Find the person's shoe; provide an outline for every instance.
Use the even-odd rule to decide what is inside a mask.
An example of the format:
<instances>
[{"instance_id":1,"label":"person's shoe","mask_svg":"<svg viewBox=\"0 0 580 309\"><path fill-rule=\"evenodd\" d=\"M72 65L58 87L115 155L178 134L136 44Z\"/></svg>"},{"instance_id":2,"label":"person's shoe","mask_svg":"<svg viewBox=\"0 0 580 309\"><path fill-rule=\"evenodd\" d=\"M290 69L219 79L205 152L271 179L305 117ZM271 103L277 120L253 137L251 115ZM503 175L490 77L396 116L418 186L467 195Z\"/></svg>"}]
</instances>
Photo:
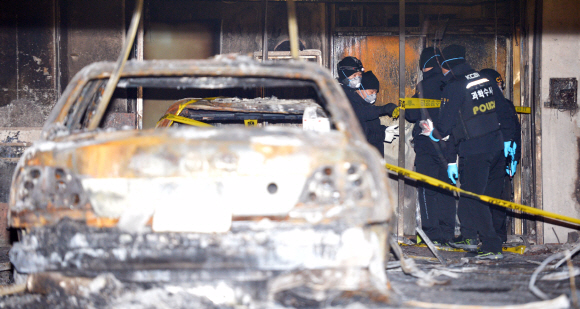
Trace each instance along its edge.
<instances>
[{"instance_id":1,"label":"person's shoe","mask_svg":"<svg viewBox=\"0 0 580 309\"><path fill-rule=\"evenodd\" d=\"M450 247L448 243L447 242L433 241L433 244L437 247Z\"/></svg>"},{"instance_id":2,"label":"person's shoe","mask_svg":"<svg viewBox=\"0 0 580 309\"><path fill-rule=\"evenodd\" d=\"M504 258L503 254L500 252L495 253L493 252L487 252L480 251L476 252L470 252L466 253L465 257L469 258L473 258L477 260L499 260Z\"/></svg>"},{"instance_id":3,"label":"person's shoe","mask_svg":"<svg viewBox=\"0 0 580 309\"><path fill-rule=\"evenodd\" d=\"M452 247L461 249L469 251L476 251L478 248L478 243L477 239L465 239L456 241L453 240L448 243Z\"/></svg>"}]
</instances>

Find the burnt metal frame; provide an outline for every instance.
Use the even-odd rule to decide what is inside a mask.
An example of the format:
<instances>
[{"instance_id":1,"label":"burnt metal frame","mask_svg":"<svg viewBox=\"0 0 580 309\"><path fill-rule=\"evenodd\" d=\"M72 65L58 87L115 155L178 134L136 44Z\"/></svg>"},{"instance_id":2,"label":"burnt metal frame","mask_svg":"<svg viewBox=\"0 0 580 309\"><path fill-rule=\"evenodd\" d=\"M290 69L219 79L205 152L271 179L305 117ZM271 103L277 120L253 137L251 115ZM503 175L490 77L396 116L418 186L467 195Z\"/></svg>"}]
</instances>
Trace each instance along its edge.
<instances>
[{"instance_id":1,"label":"burnt metal frame","mask_svg":"<svg viewBox=\"0 0 580 309\"><path fill-rule=\"evenodd\" d=\"M533 207L543 209L542 196L542 186L541 157L542 145L541 141L542 137L541 122L541 70L542 44L543 0L535 0L533 40L533 69L532 76L533 80L532 89L533 100L530 105L531 106L532 158L531 162L533 186L532 193ZM525 224L528 235L532 235L535 229L536 242L540 244L544 243L543 222L538 220L532 225Z\"/></svg>"},{"instance_id":2,"label":"burnt metal frame","mask_svg":"<svg viewBox=\"0 0 580 309\"><path fill-rule=\"evenodd\" d=\"M268 60L268 46L267 25L267 12L268 0L263 0L263 20L262 47L262 57L263 61Z\"/></svg>"},{"instance_id":3,"label":"burnt metal frame","mask_svg":"<svg viewBox=\"0 0 580 309\"><path fill-rule=\"evenodd\" d=\"M399 97L404 99L405 95L405 37L405 0L400 0L399 3ZM405 185L405 177L399 173L398 178L398 215L397 234L400 236L404 236L404 207ZM399 115L399 139L398 162L398 166L405 169L405 110L400 108Z\"/></svg>"},{"instance_id":4,"label":"burnt metal frame","mask_svg":"<svg viewBox=\"0 0 580 309\"><path fill-rule=\"evenodd\" d=\"M320 50L312 49L305 50L299 51L299 55L300 59L307 61L310 59L316 59L316 63L322 67L322 54ZM266 60L287 60L292 59L291 52L289 51L267 51L266 54ZM262 60L264 56L264 52L255 51L254 54L254 59L258 60Z\"/></svg>"},{"instance_id":5,"label":"burnt metal frame","mask_svg":"<svg viewBox=\"0 0 580 309\"><path fill-rule=\"evenodd\" d=\"M245 58L241 60L237 59L211 60L182 60L128 61L120 78L158 76L195 76L245 78L268 78L283 79L300 83L309 81L315 83L324 107L329 112L337 129L343 132L347 137L360 141L366 141L363 135L362 130L343 91L325 69L313 63L291 61L282 63L258 63ZM42 139L52 139L51 132L56 129L63 128L63 123L67 117L69 110L78 99L82 90L88 81L96 79L107 79L114 67L114 63L108 62L106 63L96 63L86 67L76 74L49 116L43 130Z\"/></svg>"}]
</instances>

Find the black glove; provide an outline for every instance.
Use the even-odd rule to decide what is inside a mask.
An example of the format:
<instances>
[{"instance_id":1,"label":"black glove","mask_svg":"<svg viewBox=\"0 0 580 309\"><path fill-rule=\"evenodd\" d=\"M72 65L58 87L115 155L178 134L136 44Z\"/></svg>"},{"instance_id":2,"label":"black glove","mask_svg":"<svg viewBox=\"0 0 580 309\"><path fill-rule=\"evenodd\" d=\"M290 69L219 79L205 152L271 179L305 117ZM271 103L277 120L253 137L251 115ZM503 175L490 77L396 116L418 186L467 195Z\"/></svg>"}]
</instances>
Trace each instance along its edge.
<instances>
[{"instance_id":1,"label":"black glove","mask_svg":"<svg viewBox=\"0 0 580 309\"><path fill-rule=\"evenodd\" d=\"M383 110L384 114L389 116L389 117L396 118L398 117L398 113L395 114L397 114L396 117L394 117L393 112L399 107L395 104L393 103L389 103L383 106Z\"/></svg>"}]
</instances>

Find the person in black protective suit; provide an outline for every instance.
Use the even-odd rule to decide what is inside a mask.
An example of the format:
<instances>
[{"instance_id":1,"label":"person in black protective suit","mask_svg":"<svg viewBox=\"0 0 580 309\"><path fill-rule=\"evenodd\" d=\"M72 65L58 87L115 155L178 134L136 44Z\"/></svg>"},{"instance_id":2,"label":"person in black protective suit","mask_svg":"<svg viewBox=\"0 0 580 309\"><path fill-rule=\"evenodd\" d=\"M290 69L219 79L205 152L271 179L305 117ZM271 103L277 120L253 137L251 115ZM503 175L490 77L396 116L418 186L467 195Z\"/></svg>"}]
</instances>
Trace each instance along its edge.
<instances>
[{"instance_id":1,"label":"person in black protective suit","mask_svg":"<svg viewBox=\"0 0 580 309\"><path fill-rule=\"evenodd\" d=\"M450 192L419 182L418 193L420 207L422 228L428 238L436 244L445 245L454 238L454 233L456 209L454 196ZM438 143L433 141L428 137L420 134L422 130L418 121L429 119L436 123L439 118L439 108L425 108L423 109L406 109L405 114L406 120L415 124L412 133L416 155L415 166L417 172L451 184L447 174L448 159L444 156L455 153L448 151L447 147L454 147L444 140ZM428 47L421 52L419 66L423 73L423 80L417 85L414 97L441 100L444 76L439 66L438 57L440 57L440 50Z\"/></svg>"},{"instance_id":2,"label":"person in black protective suit","mask_svg":"<svg viewBox=\"0 0 580 309\"><path fill-rule=\"evenodd\" d=\"M382 157L384 157L384 147L383 142L385 138L385 127L381 125L379 117L386 115L392 116L393 111L398 107L392 103L382 106L375 106L376 96L379 90L379 82L375 75L371 72L362 73L364 69L361 62L357 58L351 57L346 57L338 63L337 68L339 82L348 98L366 137L368 142L378 150ZM361 79L357 79L360 73Z\"/></svg>"},{"instance_id":3,"label":"person in black protective suit","mask_svg":"<svg viewBox=\"0 0 580 309\"><path fill-rule=\"evenodd\" d=\"M504 155L506 159L506 172L504 178L493 184L494 189L497 193L492 196L511 201L513 188L512 187L512 178L515 174L517 165L521 157L521 126L518 117L514 115L512 122L516 128L511 140L506 140L506 136L510 136L510 132L502 124L501 128L504 139ZM504 244L507 240L507 209L499 206L491 206L492 219L496 232ZM487 78L491 81L495 81L498 87L501 91L505 91L505 82L499 73L492 69L482 69L479 73ZM506 99L506 101L509 105L510 109L513 109L515 115L515 108L513 104L510 100Z\"/></svg>"},{"instance_id":4,"label":"person in black protective suit","mask_svg":"<svg viewBox=\"0 0 580 309\"><path fill-rule=\"evenodd\" d=\"M514 137L515 127L512 121L516 111L511 109L496 84L478 73L465 60L465 47L457 45L450 45L443 50L441 66L444 74L451 74L443 92L438 122L433 126L426 122L421 125L426 128L422 133L437 141L443 136L451 134L456 144L456 149L459 155L459 170L456 162L449 162L448 173L453 179L459 177L462 189L478 194L493 195L493 184L504 177L505 169L504 140L510 140ZM462 238L450 242L451 246L476 251L470 252L466 256L481 259L503 259L501 240L494 228L490 209L487 204L473 198L461 197L459 202L458 215L461 222L461 230ZM477 240L478 234L482 244L478 251ZM502 128L508 136L503 137Z\"/></svg>"}]
</instances>

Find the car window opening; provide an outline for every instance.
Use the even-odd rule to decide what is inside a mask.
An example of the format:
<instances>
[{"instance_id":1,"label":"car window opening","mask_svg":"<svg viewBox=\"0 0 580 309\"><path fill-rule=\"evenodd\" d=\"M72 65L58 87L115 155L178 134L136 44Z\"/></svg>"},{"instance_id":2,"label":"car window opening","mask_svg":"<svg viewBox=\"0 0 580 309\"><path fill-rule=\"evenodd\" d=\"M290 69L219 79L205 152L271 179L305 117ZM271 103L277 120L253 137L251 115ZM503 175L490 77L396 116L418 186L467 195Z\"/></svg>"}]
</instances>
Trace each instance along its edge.
<instances>
[{"instance_id":1,"label":"car window opening","mask_svg":"<svg viewBox=\"0 0 580 309\"><path fill-rule=\"evenodd\" d=\"M256 127L277 126L302 128L307 107L316 112L309 112L309 120L323 119L322 131L327 131L326 126L335 129L331 119L315 83L308 81L271 78L205 77L131 77L121 79L98 128L110 128L110 118L120 118L119 114L134 114L138 93L137 89L141 88L143 101L147 103L144 112L144 118L150 117L149 123L142 125L144 129L156 127L181 127L210 125L216 127ZM79 97L69 110L65 122L66 129L73 131L85 131L100 101L107 79L91 80L86 84ZM199 100L180 109L172 105L185 103L189 100ZM320 131L319 126L307 127L311 130ZM174 119L160 124L169 115ZM180 121L180 116L194 121Z\"/></svg>"}]
</instances>

